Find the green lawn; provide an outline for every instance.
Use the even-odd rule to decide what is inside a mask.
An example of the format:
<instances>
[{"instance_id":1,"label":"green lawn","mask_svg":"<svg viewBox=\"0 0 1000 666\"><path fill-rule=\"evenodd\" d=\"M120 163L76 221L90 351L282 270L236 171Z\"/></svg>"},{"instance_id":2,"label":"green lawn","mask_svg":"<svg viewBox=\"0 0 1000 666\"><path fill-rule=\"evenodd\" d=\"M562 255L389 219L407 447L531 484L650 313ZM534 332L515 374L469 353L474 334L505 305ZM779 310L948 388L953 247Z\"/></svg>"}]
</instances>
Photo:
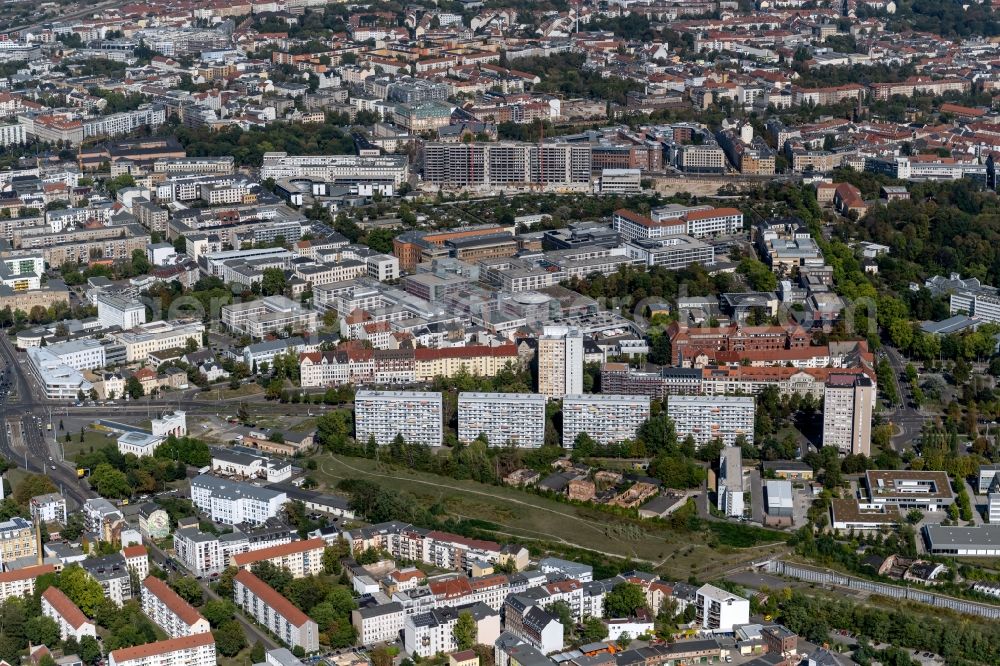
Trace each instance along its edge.
<instances>
[{"instance_id":1,"label":"green lawn","mask_svg":"<svg viewBox=\"0 0 1000 666\"><path fill-rule=\"evenodd\" d=\"M108 431L87 429L84 433L84 442L79 442L79 432L70 432L71 438L71 442L65 442L65 431L58 434L59 441L63 447L66 460L75 460L78 455L82 453L89 453L92 449L96 450L105 446L110 443L114 444L117 440L115 433Z\"/></svg>"},{"instance_id":2,"label":"green lawn","mask_svg":"<svg viewBox=\"0 0 1000 666\"><path fill-rule=\"evenodd\" d=\"M317 455L318 469L310 474L329 489L344 478L367 478L412 495L425 507L442 501L449 516L487 521L497 526L494 531L501 540L504 536L528 545L533 541L581 548L599 554L648 562L665 572L684 580L693 574L699 576L758 558L773 549L761 546L738 548L722 545L719 534L678 532L661 525L619 517L591 507L570 505L511 488L481 484L473 481L460 481L402 468L388 468L371 460L324 454Z\"/></svg>"}]
</instances>

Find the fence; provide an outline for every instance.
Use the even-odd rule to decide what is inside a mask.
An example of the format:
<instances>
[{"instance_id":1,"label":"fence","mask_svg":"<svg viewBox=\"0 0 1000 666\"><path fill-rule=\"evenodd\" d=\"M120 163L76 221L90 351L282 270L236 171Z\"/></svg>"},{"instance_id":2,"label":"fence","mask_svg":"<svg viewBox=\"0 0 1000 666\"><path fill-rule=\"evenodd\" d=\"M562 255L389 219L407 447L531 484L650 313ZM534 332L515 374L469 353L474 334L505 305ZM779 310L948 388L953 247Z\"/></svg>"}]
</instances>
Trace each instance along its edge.
<instances>
[{"instance_id":1,"label":"fence","mask_svg":"<svg viewBox=\"0 0 1000 666\"><path fill-rule=\"evenodd\" d=\"M994 619L1000 619L1000 606L956 598L927 591L923 589L893 585L854 577L830 570L778 560L770 560L765 563L765 570L770 573L791 577L802 581L845 588L873 593L892 598L908 600L955 611L960 613Z\"/></svg>"}]
</instances>

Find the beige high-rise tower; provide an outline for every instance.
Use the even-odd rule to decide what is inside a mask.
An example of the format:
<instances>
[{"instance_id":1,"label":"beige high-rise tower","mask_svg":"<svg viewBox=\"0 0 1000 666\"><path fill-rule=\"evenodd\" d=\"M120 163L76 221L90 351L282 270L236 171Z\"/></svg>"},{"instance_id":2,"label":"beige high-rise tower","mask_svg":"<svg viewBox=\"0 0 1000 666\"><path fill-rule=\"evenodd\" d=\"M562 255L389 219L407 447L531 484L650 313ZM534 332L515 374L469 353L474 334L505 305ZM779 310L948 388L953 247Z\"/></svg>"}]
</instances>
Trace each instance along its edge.
<instances>
[{"instance_id":1,"label":"beige high-rise tower","mask_svg":"<svg viewBox=\"0 0 1000 666\"><path fill-rule=\"evenodd\" d=\"M823 446L835 446L844 454L860 454L871 456L871 428L876 389L874 382L867 376L860 374L831 374L825 384L823 442Z\"/></svg>"},{"instance_id":2,"label":"beige high-rise tower","mask_svg":"<svg viewBox=\"0 0 1000 666\"><path fill-rule=\"evenodd\" d=\"M538 342L538 392L549 398L561 398L568 394L583 394L583 335L578 329L558 326L546 326Z\"/></svg>"}]
</instances>

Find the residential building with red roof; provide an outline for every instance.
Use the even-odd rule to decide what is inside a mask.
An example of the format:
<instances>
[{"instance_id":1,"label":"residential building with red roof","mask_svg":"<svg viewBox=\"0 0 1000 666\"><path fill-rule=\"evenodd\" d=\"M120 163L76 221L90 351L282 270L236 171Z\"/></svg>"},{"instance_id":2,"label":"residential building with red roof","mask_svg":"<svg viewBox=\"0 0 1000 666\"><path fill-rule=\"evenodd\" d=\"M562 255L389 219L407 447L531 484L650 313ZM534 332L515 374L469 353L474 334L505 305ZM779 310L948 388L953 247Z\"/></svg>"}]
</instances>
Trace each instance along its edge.
<instances>
[{"instance_id":1,"label":"residential building with red roof","mask_svg":"<svg viewBox=\"0 0 1000 666\"><path fill-rule=\"evenodd\" d=\"M210 631L188 636L184 636L112 651L108 656L108 666L215 666L217 657L214 636Z\"/></svg>"},{"instance_id":2,"label":"residential building with red roof","mask_svg":"<svg viewBox=\"0 0 1000 666\"><path fill-rule=\"evenodd\" d=\"M55 572L55 566L48 564L43 564L10 571L0 572L0 599L7 599L13 597L22 597L26 595L33 594L35 581L41 575Z\"/></svg>"},{"instance_id":3,"label":"residential building with red roof","mask_svg":"<svg viewBox=\"0 0 1000 666\"><path fill-rule=\"evenodd\" d=\"M290 647L300 646L308 653L319 650L318 625L282 595L249 571L240 570L233 579L235 603L246 613L277 636L282 641Z\"/></svg>"},{"instance_id":4,"label":"residential building with red roof","mask_svg":"<svg viewBox=\"0 0 1000 666\"><path fill-rule=\"evenodd\" d=\"M189 603L182 598L162 580L153 576L148 576L141 583L141 599L143 612L172 638L209 632L211 628L208 621Z\"/></svg>"},{"instance_id":5,"label":"residential building with red roof","mask_svg":"<svg viewBox=\"0 0 1000 666\"><path fill-rule=\"evenodd\" d=\"M271 547L235 554L231 558L231 565L248 571L253 564L266 561L278 567L286 569L291 573L294 578L298 578L320 574L323 568L322 561L326 543L322 538L313 538L308 540L296 541L286 544L276 545Z\"/></svg>"},{"instance_id":6,"label":"residential building with red roof","mask_svg":"<svg viewBox=\"0 0 1000 666\"><path fill-rule=\"evenodd\" d=\"M54 586L50 586L43 593L40 600L43 615L54 620L59 627L61 641L72 637L78 641L85 636L90 636L96 638L96 626L62 591Z\"/></svg>"}]
</instances>

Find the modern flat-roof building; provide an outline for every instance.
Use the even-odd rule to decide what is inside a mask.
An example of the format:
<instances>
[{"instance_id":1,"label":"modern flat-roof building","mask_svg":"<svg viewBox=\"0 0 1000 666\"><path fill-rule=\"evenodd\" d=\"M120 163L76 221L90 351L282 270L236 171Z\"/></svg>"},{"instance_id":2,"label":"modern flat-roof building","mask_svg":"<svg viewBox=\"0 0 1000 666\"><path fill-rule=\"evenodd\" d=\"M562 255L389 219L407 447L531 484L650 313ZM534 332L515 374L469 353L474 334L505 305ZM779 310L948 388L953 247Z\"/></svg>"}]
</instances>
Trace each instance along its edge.
<instances>
[{"instance_id":1,"label":"modern flat-roof building","mask_svg":"<svg viewBox=\"0 0 1000 666\"><path fill-rule=\"evenodd\" d=\"M93 388L92 384L84 378L80 370L67 363L56 353L51 350L55 345L44 347L32 347L28 349L29 367L43 388L46 398L56 400L76 399L80 392L87 393ZM93 355L92 360L85 361L90 369L104 367L104 347L98 344L96 349L88 349L88 356ZM74 363L77 359L70 358Z\"/></svg>"},{"instance_id":2,"label":"modern flat-roof building","mask_svg":"<svg viewBox=\"0 0 1000 666\"><path fill-rule=\"evenodd\" d=\"M944 510L955 501L948 474L942 471L884 470L868 470L865 474L865 485L871 503L875 505L892 505L904 510L916 508L927 511L935 511Z\"/></svg>"},{"instance_id":3,"label":"modern flat-roof building","mask_svg":"<svg viewBox=\"0 0 1000 666\"><path fill-rule=\"evenodd\" d=\"M209 632L211 628L208 621L190 604L182 598L162 580L153 576L148 576L140 584L141 601L143 612L172 638Z\"/></svg>"},{"instance_id":4,"label":"modern flat-roof building","mask_svg":"<svg viewBox=\"0 0 1000 666\"><path fill-rule=\"evenodd\" d=\"M140 325L131 330L115 334L116 340L126 348L126 362L130 363L138 361L143 362L147 360L150 354L169 349L184 349L189 339L193 339L200 347L205 326L201 321L189 320L175 320L173 321L154 321Z\"/></svg>"},{"instance_id":5,"label":"modern flat-roof building","mask_svg":"<svg viewBox=\"0 0 1000 666\"><path fill-rule=\"evenodd\" d=\"M458 440L466 445L481 435L485 435L489 446L501 446L512 445L523 448L539 448L544 445L546 396L538 394L517 394L461 392L458 397Z\"/></svg>"},{"instance_id":6,"label":"modern flat-roof building","mask_svg":"<svg viewBox=\"0 0 1000 666\"><path fill-rule=\"evenodd\" d=\"M262 339L269 334L296 331L312 332L316 330L317 320L317 313L284 296L268 296L259 300L223 306L221 312L222 322L233 332L249 335L252 339Z\"/></svg>"},{"instance_id":7,"label":"modern flat-roof building","mask_svg":"<svg viewBox=\"0 0 1000 666\"><path fill-rule=\"evenodd\" d=\"M71 636L78 641L85 636L96 638L96 627L74 603L59 589L52 585L42 593L40 601L43 615L52 619L58 624L60 632L60 638L65 641Z\"/></svg>"},{"instance_id":8,"label":"modern flat-roof building","mask_svg":"<svg viewBox=\"0 0 1000 666\"><path fill-rule=\"evenodd\" d=\"M233 578L235 604L279 638L282 642L291 647L300 646L308 653L319 650L318 625L282 595L247 570L241 570Z\"/></svg>"},{"instance_id":9,"label":"modern flat-roof building","mask_svg":"<svg viewBox=\"0 0 1000 666\"><path fill-rule=\"evenodd\" d=\"M650 417L650 397L641 395L572 394L564 396L562 413L563 421L563 447L572 448L578 434L585 433L602 445L617 443L635 438L638 428Z\"/></svg>"},{"instance_id":10,"label":"modern flat-roof building","mask_svg":"<svg viewBox=\"0 0 1000 666\"><path fill-rule=\"evenodd\" d=\"M939 555L947 555L965 557L993 557L1000 556L1000 525L981 525L968 527L962 526L945 526L934 524L923 527L928 552Z\"/></svg>"},{"instance_id":11,"label":"modern flat-roof building","mask_svg":"<svg viewBox=\"0 0 1000 666\"><path fill-rule=\"evenodd\" d=\"M696 591L696 622L704 629L721 633L731 633L735 625L749 624L750 604L748 600L712 585L705 584Z\"/></svg>"},{"instance_id":12,"label":"modern flat-roof building","mask_svg":"<svg viewBox=\"0 0 1000 666\"><path fill-rule=\"evenodd\" d=\"M147 433L141 432L129 431L120 435L117 441L119 453L124 454L132 454L138 457L152 457L157 447L164 441L164 437L157 436Z\"/></svg>"},{"instance_id":13,"label":"modern flat-roof building","mask_svg":"<svg viewBox=\"0 0 1000 666\"><path fill-rule=\"evenodd\" d=\"M57 522L65 524L67 520L67 504L65 499L60 493L51 493L32 497L29 503L31 515L33 521L52 522Z\"/></svg>"},{"instance_id":14,"label":"modern flat-roof building","mask_svg":"<svg viewBox=\"0 0 1000 666\"><path fill-rule=\"evenodd\" d=\"M777 518L792 518L793 502L791 481L785 480L767 480L765 483L766 509L769 516Z\"/></svg>"},{"instance_id":15,"label":"modern flat-roof building","mask_svg":"<svg viewBox=\"0 0 1000 666\"><path fill-rule=\"evenodd\" d=\"M682 440L690 434L699 446L719 438L725 446L733 446L740 435L744 436L749 443L754 441L755 402L752 396L694 396L683 395L669 397L667 403L667 414L674 421L677 437Z\"/></svg>"},{"instance_id":16,"label":"modern flat-roof building","mask_svg":"<svg viewBox=\"0 0 1000 666\"><path fill-rule=\"evenodd\" d=\"M98 321L101 328L110 328L115 326L123 330L129 330L146 322L146 310L144 305L138 301L104 293L97 294Z\"/></svg>"},{"instance_id":17,"label":"modern flat-roof building","mask_svg":"<svg viewBox=\"0 0 1000 666\"><path fill-rule=\"evenodd\" d=\"M744 512L744 482L742 464L741 447L727 446L721 452L719 462L719 472L717 478L717 508L732 517L742 517Z\"/></svg>"},{"instance_id":18,"label":"modern flat-roof building","mask_svg":"<svg viewBox=\"0 0 1000 666\"><path fill-rule=\"evenodd\" d=\"M287 500L285 493L271 489L258 487L251 484L228 480L202 474L190 480L191 498L196 507L210 517L213 521L229 525L234 525L242 523L260 524L278 515Z\"/></svg>"},{"instance_id":19,"label":"modern flat-roof building","mask_svg":"<svg viewBox=\"0 0 1000 666\"><path fill-rule=\"evenodd\" d=\"M211 632L202 633L165 640L112 651L108 656L108 666L215 666L216 662L215 638Z\"/></svg>"},{"instance_id":20,"label":"modern flat-roof building","mask_svg":"<svg viewBox=\"0 0 1000 666\"><path fill-rule=\"evenodd\" d=\"M863 503L853 499L832 498L830 507L831 519L831 527L835 530L853 531L870 530L879 530L898 526L902 518L898 508L894 505Z\"/></svg>"},{"instance_id":21,"label":"modern flat-roof building","mask_svg":"<svg viewBox=\"0 0 1000 666\"><path fill-rule=\"evenodd\" d=\"M581 330L560 326L546 326L543 330L543 334L538 340L538 392L549 398L561 398L568 394L583 394L583 336Z\"/></svg>"},{"instance_id":22,"label":"modern flat-roof building","mask_svg":"<svg viewBox=\"0 0 1000 666\"><path fill-rule=\"evenodd\" d=\"M373 437L378 445L389 445L398 434L406 441L431 446L440 446L442 442L442 397L440 393L431 392L384 391L361 390L355 393L355 418L356 440L363 444Z\"/></svg>"},{"instance_id":23,"label":"modern flat-roof building","mask_svg":"<svg viewBox=\"0 0 1000 666\"><path fill-rule=\"evenodd\" d=\"M831 374L826 381L824 399L823 446L836 446L843 454L859 454L871 456L871 426L876 396L875 384L870 378L862 374Z\"/></svg>"}]
</instances>

